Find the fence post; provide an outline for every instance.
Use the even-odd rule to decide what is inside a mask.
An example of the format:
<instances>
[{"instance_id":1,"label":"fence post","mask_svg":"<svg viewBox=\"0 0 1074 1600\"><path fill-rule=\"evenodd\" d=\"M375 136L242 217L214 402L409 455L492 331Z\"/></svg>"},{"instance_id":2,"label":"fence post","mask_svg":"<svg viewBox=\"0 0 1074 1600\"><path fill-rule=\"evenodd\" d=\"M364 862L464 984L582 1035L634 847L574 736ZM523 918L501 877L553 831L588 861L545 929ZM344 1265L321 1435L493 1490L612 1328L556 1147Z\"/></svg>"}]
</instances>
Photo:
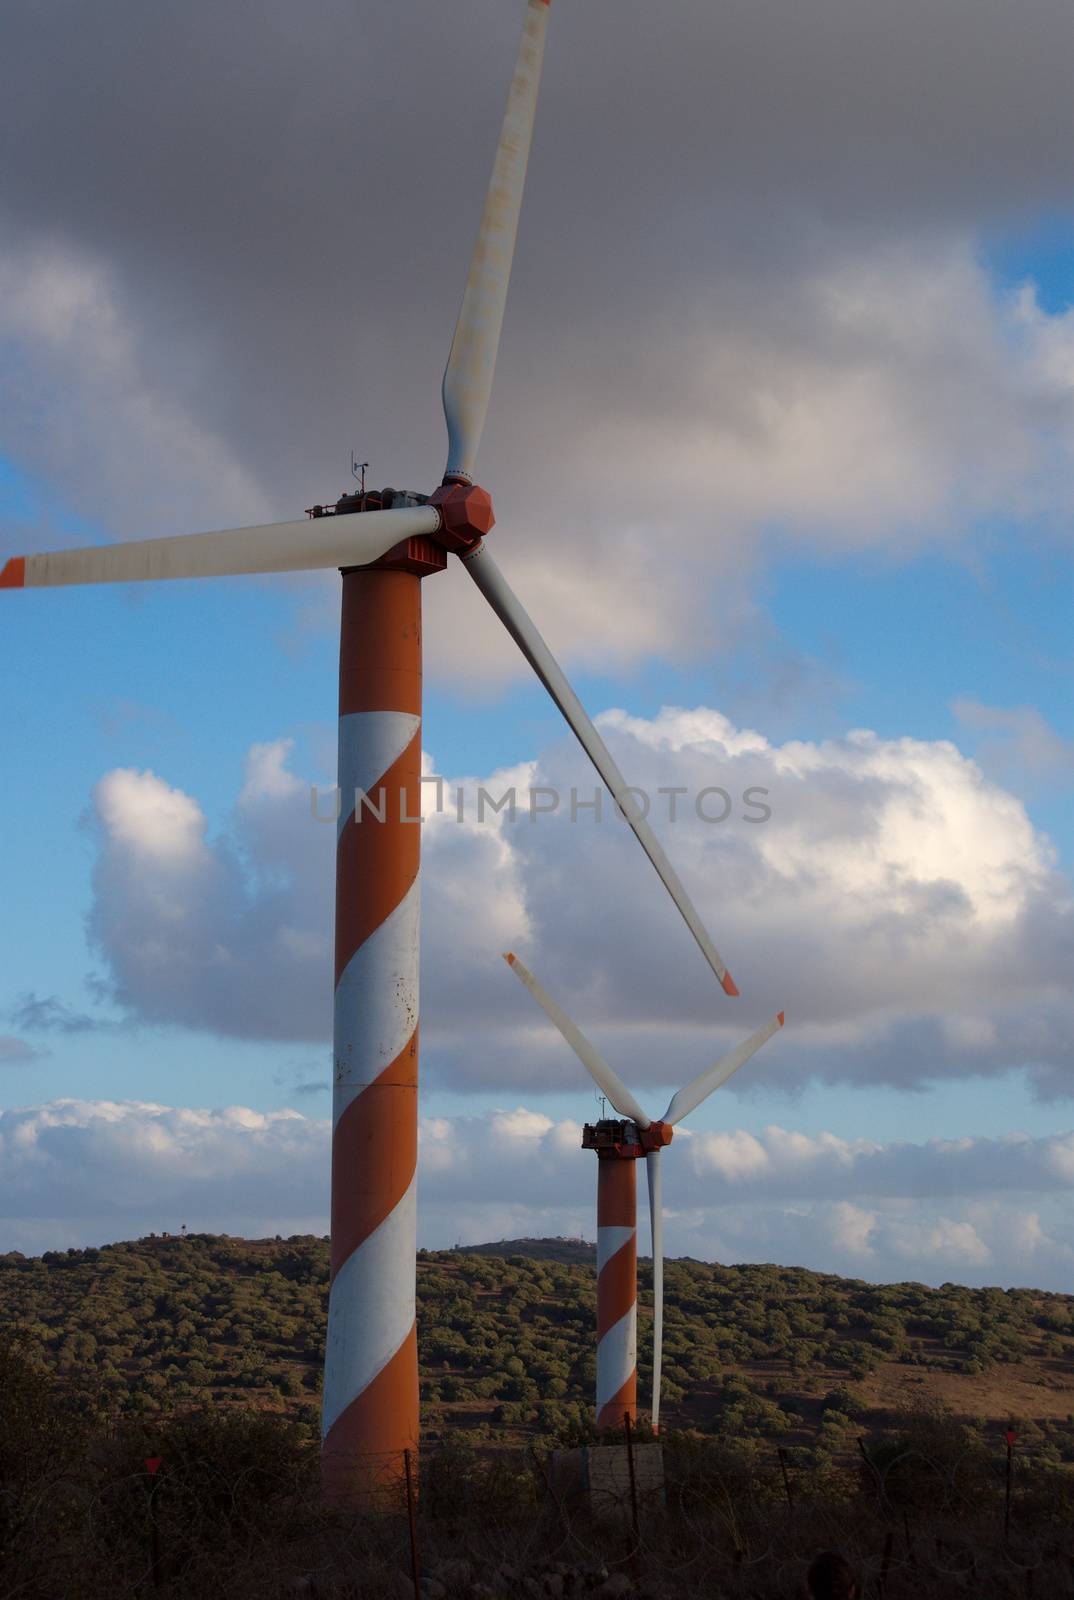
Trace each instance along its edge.
<instances>
[{"instance_id":1,"label":"fence post","mask_svg":"<svg viewBox=\"0 0 1074 1600\"><path fill-rule=\"evenodd\" d=\"M780 1445L777 1450L788 1507L793 1509L793 1495L787 1465L786 1451Z\"/></svg>"},{"instance_id":2,"label":"fence post","mask_svg":"<svg viewBox=\"0 0 1074 1600\"><path fill-rule=\"evenodd\" d=\"M1008 1428L1005 1435L1006 1443L1006 1467L1004 1535L1005 1541L1009 1539L1013 1459L1013 1449L1017 1436L1013 1428Z\"/></svg>"},{"instance_id":3,"label":"fence post","mask_svg":"<svg viewBox=\"0 0 1074 1600\"><path fill-rule=\"evenodd\" d=\"M405 1475L413 1586L415 1600L421 1600L420 1571L419 1551L416 1525L414 1488L410 1448L405 1448L404 1454Z\"/></svg>"},{"instance_id":4,"label":"fence post","mask_svg":"<svg viewBox=\"0 0 1074 1600\"><path fill-rule=\"evenodd\" d=\"M635 1468L631 1420L629 1412L624 1412L624 1420L631 1500L633 1529L636 1541L639 1537L639 1519Z\"/></svg>"},{"instance_id":5,"label":"fence post","mask_svg":"<svg viewBox=\"0 0 1074 1600\"><path fill-rule=\"evenodd\" d=\"M887 1583L892 1551L894 1535L893 1530L889 1528L886 1535L879 1581L880 1597L886 1596L887 1591Z\"/></svg>"},{"instance_id":6,"label":"fence post","mask_svg":"<svg viewBox=\"0 0 1074 1600\"><path fill-rule=\"evenodd\" d=\"M146 1458L144 1464L150 1479L149 1496L151 1579L154 1588L159 1589L162 1583L159 1532L156 1516L155 1500L158 1481L158 1474L163 1459L159 1457Z\"/></svg>"}]
</instances>

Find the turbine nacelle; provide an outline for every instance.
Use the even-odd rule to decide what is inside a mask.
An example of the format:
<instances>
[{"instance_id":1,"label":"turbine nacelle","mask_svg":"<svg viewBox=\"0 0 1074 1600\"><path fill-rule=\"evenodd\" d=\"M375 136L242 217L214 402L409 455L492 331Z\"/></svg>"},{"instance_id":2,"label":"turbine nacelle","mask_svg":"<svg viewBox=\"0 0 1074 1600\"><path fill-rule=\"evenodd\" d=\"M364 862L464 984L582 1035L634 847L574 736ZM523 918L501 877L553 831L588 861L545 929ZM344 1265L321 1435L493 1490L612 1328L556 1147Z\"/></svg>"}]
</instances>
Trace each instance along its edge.
<instances>
[{"instance_id":1,"label":"turbine nacelle","mask_svg":"<svg viewBox=\"0 0 1074 1600\"><path fill-rule=\"evenodd\" d=\"M609 1119L605 1118L593 1124L585 1124L583 1128L581 1148L595 1151L600 1160L636 1160L644 1156L645 1152L637 1124L630 1120Z\"/></svg>"},{"instance_id":2,"label":"turbine nacelle","mask_svg":"<svg viewBox=\"0 0 1074 1600\"><path fill-rule=\"evenodd\" d=\"M637 1160L656 1152L670 1144L673 1136L673 1128L665 1122L653 1122L643 1129L630 1119L602 1119L596 1123L583 1125L581 1148L594 1150L600 1158Z\"/></svg>"}]
</instances>

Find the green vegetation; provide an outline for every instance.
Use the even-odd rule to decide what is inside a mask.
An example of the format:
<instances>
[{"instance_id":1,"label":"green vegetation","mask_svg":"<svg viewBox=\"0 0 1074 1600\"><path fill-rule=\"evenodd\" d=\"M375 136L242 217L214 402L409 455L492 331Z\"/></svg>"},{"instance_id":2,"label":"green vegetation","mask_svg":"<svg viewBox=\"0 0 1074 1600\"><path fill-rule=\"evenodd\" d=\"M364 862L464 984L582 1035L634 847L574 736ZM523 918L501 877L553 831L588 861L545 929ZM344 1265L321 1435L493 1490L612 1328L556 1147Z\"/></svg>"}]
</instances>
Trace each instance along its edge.
<instances>
[{"instance_id":1,"label":"green vegetation","mask_svg":"<svg viewBox=\"0 0 1074 1600\"><path fill-rule=\"evenodd\" d=\"M946 1600L954 1593L1008 1600L1072 1595L1074 1473L1063 1465L1018 1454L1008 1507L1003 1444L940 1412L907 1414L843 1465L799 1458L759 1441L672 1430L662 1440L666 1492L649 1494L639 1505L640 1541L633 1537L628 1503L610 1515L559 1492L550 1439L532 1436L526 1448L476 1445L463 1433L423 1448L412 1536L420 1556L423 1600L613 1600L800 1600L804 1573L819 1548L839 1546L862 1579L865 1594L888 1600ZM40 1366L32 1340L0 1336L0 1593L42 1600L138 1600L153 1591L188 1600L286 1600L300 1593L326 1600L410 1600L412 1528L402 1482L368 1515L329 1510L320 1502L317 1447L307 1428L278 1412L242 1403L115 1419L96 1413L81 1390ZM749 1391L727 1384L724 1418L753 1425ZM824 1396L824 1427L850 1416L856 1401L839 1386Z\"/></svg>"},{"instance_id":2,"label":"green vegetation","mask_svg":"<svg viewBox=\"0 0 1074 1600\"><path fill-rule=\"evenodd\" d=\"M549 1491L549 1450L591 1438L595 1298L593 1249L575 1241L515 1241L495 1247L421 1254L417 1267L424 1424L418 1527L429 1600L626 1593L617 1578L634 1572L647 1596L790 1600L818 1547L839 1544L885 1600L969 1592L1000 1596L1073 1593L1074 1443L1071 1298L1034 1292L873 1285L797 1270L678 1261L667 1264L665 1459L668 1507L649 1507L640 1556L620 1524L595 1532L587 1514L575 1520ZM0 1569L7 1592L68 1600L120 1600L159 1588L187 1599L305 1594L384 1600L410 1593L407 1517L366 1522L327 1513L318 1501L316 1433L326 1303L327 1241L310 1237L258 1241L183 1235L90 1250L0 1257ZM1004 1535L1006 1425L1018 1428L1010 1538ZM642 1263L642 1395L647 1388L648 1267ZM145 1470L150 1457L162 1458L159 1479Z\"/></svg>"},{"instance_id":3,"label":"green vegetation","mask_svg":"<svg viewBox=\"0 0 1074 1600\"><path fill-rule=\"evenodd\" d=\"M767 1265L725 1266L681 1260L666 1265L665 1420L669 1426L844 1457L859 1433L884 1427L893 1409L935 1400L968 1419L1017 1420L1025 1443L1059 1461L1074 1461L1073 1300L1039 1291L883 1285ZM155 1237L88 1250L0 1256L0 1325L19 1330L33 1359L91 1406L115 1418L187 1412L208 1402L250 1405L283 1413L304 1427L316 1421L326 1316L327 1242L313 1237L256 1241L187 1235ZM583 1436L588 1426L594 1379L595 1276L592 1246L571 1240L525 1241L418 1256L419 1331L424 1423L433 1441L464 1429L475 1442L518 1443L528 1434ZM641 1263L640 1393L648 1384L649 1267Z\"/></svg>"}]
</instances>

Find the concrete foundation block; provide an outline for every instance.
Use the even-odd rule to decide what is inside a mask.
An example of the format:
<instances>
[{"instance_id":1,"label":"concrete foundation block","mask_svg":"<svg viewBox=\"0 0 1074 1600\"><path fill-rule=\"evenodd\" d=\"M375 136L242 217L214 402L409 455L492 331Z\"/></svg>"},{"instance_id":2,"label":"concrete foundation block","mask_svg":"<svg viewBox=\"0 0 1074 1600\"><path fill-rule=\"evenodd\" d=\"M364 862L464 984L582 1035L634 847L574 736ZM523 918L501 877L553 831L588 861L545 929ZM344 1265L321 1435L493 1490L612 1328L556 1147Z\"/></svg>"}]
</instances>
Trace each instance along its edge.
<instances>
[{"instance_id":1,"label":"concrete foundation block","mask_svg":"<svg viewBox=\"0 0 1074 1600\"><path fill-rule=\"evenodd\" d=\"M558 1501L568 1510L579 1510L605 1520L630 1521L632 1514L629 1461L626 1445L597 1445L553 1452L551 1462L551 1488ZM660 1443L646 1443L633 1446L634 1470L639 1519L651 1510L662 1510L666 1502L662 1449Z\"/></svg>"}]
</instances>

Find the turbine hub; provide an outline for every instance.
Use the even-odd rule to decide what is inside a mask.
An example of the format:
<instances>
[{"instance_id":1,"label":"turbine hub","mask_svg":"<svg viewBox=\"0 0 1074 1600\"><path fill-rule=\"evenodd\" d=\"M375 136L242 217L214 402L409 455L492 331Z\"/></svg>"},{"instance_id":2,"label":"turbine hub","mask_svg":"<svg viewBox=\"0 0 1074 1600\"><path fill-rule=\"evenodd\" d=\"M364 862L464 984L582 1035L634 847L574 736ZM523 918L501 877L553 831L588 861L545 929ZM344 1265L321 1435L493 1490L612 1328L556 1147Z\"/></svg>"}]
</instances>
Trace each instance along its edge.
<instances>
[{"instance_id":1,"label":"turbine hub","mask_svg":"<svg viewBox=\"0 0 1074 1600\"><path fill-rule=\"evenodd\" d=\"M486 490L476 485L453 481L442 484L429 498L429 503L437 507L442 517L441 527L434 537L449 550L460 555L465 555L476 548L495 523L491 497Z\"/></svg>"}]
</instances>

